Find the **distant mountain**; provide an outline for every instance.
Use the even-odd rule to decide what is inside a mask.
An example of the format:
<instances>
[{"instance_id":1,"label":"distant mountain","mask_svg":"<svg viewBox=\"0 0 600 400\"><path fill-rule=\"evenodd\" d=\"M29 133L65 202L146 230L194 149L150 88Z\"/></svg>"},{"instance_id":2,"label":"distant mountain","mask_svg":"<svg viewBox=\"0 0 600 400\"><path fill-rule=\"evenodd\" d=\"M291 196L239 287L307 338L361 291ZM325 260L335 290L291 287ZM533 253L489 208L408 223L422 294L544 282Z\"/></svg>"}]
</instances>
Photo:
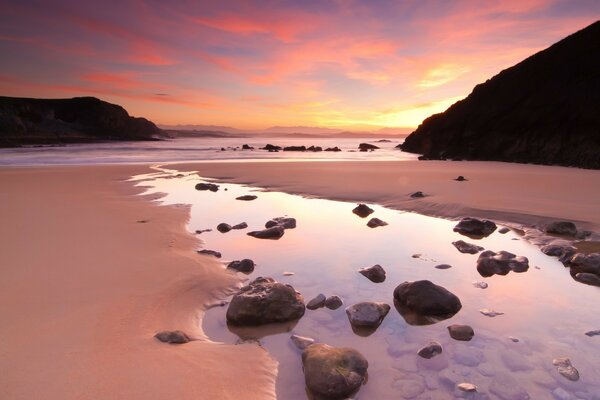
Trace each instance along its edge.
<instances>
[{"instance_id":1,"label":"distant mountain","mask_svg":"<svg viewBox=\"0 0 600 400\"><path fill-rule=\"evenodd\" d=\"M159 125L160 128L165 130L182 131L212 132L218 132L234 134L240 134L247 133L247 131L242 130L226 126L212 125L181 124L176 125Z\"/></svg>"},{"instance_id":2,"label":"distant mountain","mask_svg":"<svg viewBox=\"0 0 600 400\"><path fill-rule=\"evenodd\" d=\"M600 169L600 20L577 32L514 66L503 71L483 84L477 85L468 97L456 103L444 112L427 118L405 141L400 147L405 151L422 154L427 158L458 158L472 160L489 160L574 166Z\"/></svg>"},{"instance_id":3,"label":"distant mountain","mask_svg":"<svg viewBox=\"0 0 600 400\"><path fill-rule=\"evenodd\" d=\"M0 147L8 147L31 144L52 144L75 143L117 140L155 140L164 134L156 125L147 119L131 117L123 107L91 97L84 97L68 99L41 99L0 97Z\"/></svg>"}]
</instances>

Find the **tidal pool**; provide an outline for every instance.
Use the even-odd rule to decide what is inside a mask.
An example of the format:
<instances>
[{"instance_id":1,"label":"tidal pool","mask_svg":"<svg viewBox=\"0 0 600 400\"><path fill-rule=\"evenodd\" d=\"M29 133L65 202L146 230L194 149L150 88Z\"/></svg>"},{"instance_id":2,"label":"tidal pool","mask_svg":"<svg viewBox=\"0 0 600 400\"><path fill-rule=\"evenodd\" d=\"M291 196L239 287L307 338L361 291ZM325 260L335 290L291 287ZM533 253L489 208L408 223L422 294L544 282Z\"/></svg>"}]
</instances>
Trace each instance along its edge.
<instances>
[{"instance_id":1,"label":"tidal pool","mask_svg":"<svg viewBox=\"0 0 600 400\"><path fill-rule=\"evenodd\" d=\"M351 347L361 352L369 360L368 381L354 398L359 399L447 399L464 398L513 400L528 399L600 399L600 336L588 337L583 333L600 327L598 308L600 289L575 282L560 262L544 254L512 231L502 235L497 231L485 239L474 240L453 232L456 222L370 205L375 212L364 219L353 214L354 203L309 198L234 184L221 184L217 192L195 190L195 184L207 181L193 173L165 170L161 173L144 175L140 184L148 187L146 193L165 193L160 201L165 204L191 204L190 231L213 229L200 235L204 248L222 252L224 267L232 260L252 259L257 265L249 280L265 275L293 286L308 301L320 293L340 296L344 302L342 308L310 310L296 323L244 329L228 327L225 316L227 306L208 310L203 319L203 329L213 341L229 343L257 340L279 363L276 391L279 399L307 399L300 353L289 340L292 332L337 347ZM456 315L433 325L409 325L394 307L393 289L402 282L426 279L444 287L458 296L464 306ZM504 250L529 258L528 272L483 278L476 270L477 254L462 254L450 243L460 239L494 251ZM345 311L345 307L363 301L385 302L393 307L380 327L367 337L353 333ZM280 240L261 240L246 235L249 231L263 229L266 221L282 215L297 218L297 228L287 230ZM573 382L560 375L552 362L556 357L568 357L579 372L581 380ZM473 327L476 336L470 341L456 341L450 337L447 328L450 324L465 324ZM356 271L379 263L388 273L383 283L373 283ZM429 360L420 358L416 351L432 340L442 343L443 353ZM233 225L246 221L248 229L220 233L214 228L223 222ZM478 393L460 392L455 385L464 382L476 384ZM366 224L372 216L388 222L388 226L369 228ZM492 318L479 311L486 308L505 313ZM247 194L259 196L255 201L240 201L235 198ZM487 282L487 289L476 288L473 282ZM438 264L450 264L452 269L435 269Z\"/></svg>"}]
</instances>

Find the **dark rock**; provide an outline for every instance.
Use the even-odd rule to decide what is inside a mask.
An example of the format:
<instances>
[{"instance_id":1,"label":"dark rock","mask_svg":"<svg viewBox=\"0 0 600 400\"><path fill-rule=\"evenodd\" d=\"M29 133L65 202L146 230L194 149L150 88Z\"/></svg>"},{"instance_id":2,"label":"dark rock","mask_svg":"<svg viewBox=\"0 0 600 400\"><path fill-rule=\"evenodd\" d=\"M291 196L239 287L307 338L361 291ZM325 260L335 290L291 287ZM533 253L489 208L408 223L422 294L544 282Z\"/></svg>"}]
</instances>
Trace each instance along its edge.
<instances>
[{"instance_id":1,"label":"dark rock","mask_svg":"<svg viewBox=\"0 0 600 400\"><path fill-rule=\"evenodd\" d=\"M495 252L489 250L480 254L477 263L477 269L481 276L485 277L489 277L495 274L500 275L506 275L511 271L519 273L528 271L529 266L527 257L517 256L511 253L505 251Z\"/></svg>"},{"instance_id":2,"label":"dark rock","mask_svg":"<svg viewBox=\"0 0 600 400\"><path fill-rule=\"evenodd\" d=\"M226 223L220 223L216 228L219 232L224 233L225 233L229 232L232 228L232 226Z\"/></svg>"},{"instance_id":3,"label":"dark rock","mask_svg":"<svg viewBox=\"0 0 600 400\"><path fill-rule=\"evenodd\" d=\"M435 341L431 341L425 346L418 350L417 354L421 357L426 359L430 359L442 353L443 351L441 344Z\"/></svg>"},{"instance_id":4,"label":"dark rock","mask_svg":"<svg viewBox=\"0 0 600 400\"><path fill-rule=\"evenodd\" d=\"M246 229L248 226L246 222L242 222L242 223L237 224L231 227L231 229L236 230Z\"/></svg>"},{"instance_id":5,"label":"dark rock","mask_svg":"<svg viewBox=\"0 0 600 400\"><path fill-rule=\"evenodd\" d=\"M280 146L272 145L273 144L268 144L262 148L263 150L274 151L278 151L282 149Z\"/></svg>"},{"instance_id":6,"label":"dark rock","mask_svg":"<svg viewBox=\"0 0 600 400\"><path fill-rule=\"evenodd\" d=\"M358 147L360 151L372 150L379 149L379 147L368 143L360 143Z\"/></svg>"},{"instance_id":7,"label":"dark rock","mask_svg":"<svg viewBox=\"0 0 600 400\"><path fill-rule=\"evenodd\" d=\"M589 285L600 286L600 276L595 274L582 272L575 274L575 280Z\"/></svg>"},{"instance_id":8,"label":"dark rock","mask_svg":"<svg viewBox=\"0 0 600 400\"><path fill-rule=\"evenodd\" d=\"M590 236L591 236L592 232L588 230L578 231L580 230L578 230L575 236L576 239L583 240Z\"/></svg>"},{"instance_id":9,"label":"dark rock","mask_svg":"<svg viewBox=\"0 0 600 400\"><path fill-rule=\"evenodd\" d=\"M368 227L373 228L380 227L388 225L388 223L379 219L380 218L372 218L368 221L367 225Z\"/></svg>"},{"instance_id":10,"label":"dark rock","mask_svg":"<svg viewBox=\"0 0 600 400\"><path fill-rule=\"evenodd\" d=\"M223 147L219 150L221 151L225 151L227 150Z\"/></svg>"},{"instance_id":11,"label":"dark rock","mask_svg":"<svg viewBox=\"0 0 600 400\"><path fill-rule=\"evenodd\" d=\"M496 230L496 225L494 222L487 220L480 220L475 218L471 218L467 217L462 219L453 229L453 231L474 239L479 239L488 236Z\"/></svg>"},{"instance_id":12,"label":"dark rock","mask_svg":"<svg viewBox=\"0 0 600 400\"><path fill-rule=\"evenodd\" d=\"M468 181L467 180L464 176L460 175L458 177L453 180L457 181L461 181L460 182L464 181Z\"/></svg>"},{"instance_id":13,"label":"dark rock","mask_svg":"<svg viewBox=\"0 0 600 400\"><path fill-rule=\"evenodd\" d=\"M297 348L301 350L305 350L308 346L312 345L315 341L315 339L294 334L290 336L290 338L292 342Z\"/></svg>"},{"instance_id":14,"label":"dark rock","mask_svg":"<svg viewBox=\"0 0 600 400\"><path fill-rule=\"evenodd\" d=\"M444 112L425 119L415 132L407 137L401 147L403 151L423 154L429 157L459 157L469 160L488 160L600 168L600 137L597 133L600 125L600 114L597 106L600 102L600 76L597 72L600 64L600 20L510 68L506 69L484 83L476 86L468 97L456 103Z\"/></svg>"},{"instance_id":15,"label":"dark rock","mask_svg":"<svg viewBox=\"0 0 600 400\"><path fill-rule=\"evenodd\" d=\"M349 320L354 330L359 330L363 328L371 329L376 328L381 324L383 320L390 310L390 306L387 304L379 302L361 302L348 307L345 310Z\"/></svg>"},{"instance_id":16,"label":"dark rock","mask_svg":"<svg viewBox=\"0 0 600 400\"><path fill-rule=\"evenodd\" d=\"M441 265L436 265L435 268L438 269L447 269L452 268L452 266L447 264L439 264Z\"/></svg>"},{"instance_id":17,"label":"dark rock","mask_svg":"<svg viewBox=\"0 0 600 400\"><path fill-rule=\"evenodd\" d=\"M256 231L248 232L247 235L260 239L270 239L277 240L281 238L284 234L284 228L278 225L260 231Z\"/></svg>"},{"instance_id":18,"label":"dark rock","mask_svg":"<svg viewBox=\"0 0 600 400\"><path fill-rule=\"evenodd\" d=\"M253 272L255 267L255 263L250 259L242 259L244 260L239 260L233 261L228 264L227 269L236 270L234 271L240 272L245 274L249 274Z\"/></svg>"},{"instance_id":19,"label":"dark rock","mask_svg":"<svg viewBox=\"0 0 600 400\"><path fill-rule=\"evenodd\" d=\"M422 191L418 191L413 193L409 196L412 198L421 198L425 197L425 195Z\"/></svg>"},{"instance_id":20,"label":"dark rock","mask_svg":"<svg viewBox=\"0 0 600 400\"><path fill-rule=\"evenodd\" d=\"M367 377L368 361L358 351L348 348L335 348L325 344L314 344L303 350L302 361L305 378L306 387L315 400L342 400L354 395L366 381Z\"/></svg>"},{"instance_id":21,"label":"dark rock","mask_svg":"<svg viewBox=\"0 0 600 400\"><path fill-rule=\"evenodd\" d=\"M584 334L590 337L596 336L600 335L600 330L592 330L587 332Z\"/></svg>"},{"instance_id":22,"label":"dark rock","mask_svg":"<svg viewBox=\"0 0 600 400\"><path fill-rule=\"evenodd\" d=\"M285 229L292 229L296 228L296 220L295 218L285 217L277 217L270 220L265 224L265 228L270 228L276 226L280 226Z\"/></svg>"},{"instance_id":23,"label":"dark rock","mask_svg":"<svg viewBox=\"0 0 600 400\"><path fill-rule=\"evenodd\" d=\"M304 299L301 294L294 290L292 286L277 282L272 278L267 278L259 277L246 286L242 287L238 293L234 295L226 313L227 321L235 325L246 325L253 326L271 323L291 321L296 320L303 316L305 311Z\"/></svg>"},{"instance_id":24,"label":"dark rock","mask_svg":"<svg viewBox=\"0 0 600 400\"><path fill-rule=\"evenodd\" d=\"M180 330L174 331L162 331L156 334L155 336L159 341L172 344L182 344L187 343L191 340L189 336Z\"/></svg>"},{"instance_id":25,"label":"dark rock","mask_svg":"<svg viewBox=\"0 0 600 400\"><path fill-rule=\"evenodd\" d=\"M335 310L342 306L343 305L343 301L340 297L336 295L333 295L328 297L325 301L325 307L331 310Z\"/></svg>"},{"instance_id":26,"label":"dark rock","mask_svg":"<svg viewBox=\"0 0 600 400\"><path fill-rule=\"evenodd\" d=\"M213 192L217 192L219 188L219 185L214 184L210 183L199 183L195 185L195 189L200 191L204 191L208 190Z\"/></svg>"},{"instance_id":27,"label":"dark rock","mask_svg":"<svg viewBox=\"0 0 600 400\"><path fill-rule=\"evenodd\" d=\"M257 199L257 196L255 195L244 195L236 198L236 200L247 201L251 201Z\"/></svg>"},{"instance_id":28,"label":"dark rock","mask_svg":"<svg viewBox=\"0 0 600 400\"><path fill-rule=\"evenodd\" d=\"M503 227L498 230L499 233L504 234L508 233L510 230L510 229L506 227Z\"/></svg>"},{"instance_id":29,"label":"dark rock","mask_svg":"<svg viewBox=\"0 0 600 400\"><path fill-rule=\"evenodd\" d=\"M578 272L589 273L593 274L600 275L600 253L596 253L586 254L578 253L570 257L566 263L569 267L570 265L572 271Z\"/></svg>"},{"instance_id":30,"label":"dark rock","mask_svg":"<svg viewBox=\"0 0 600 400\"><path fill-rule=\"evenodd\" d=\"M242 149L243 150L252 150L255 148L251 146L250 146L247 144L243 144Z\"/></svg>"},{"instance_id":31,"label":"dark rock","mask_svg":"<svg viewBox=\"0 0 600 400\"><path fill-rule=\"evenodd\" d=\"M299 151L303 152L307 150L306 147L307 146L288 146L283 148L283 151Z\"/></svg>"},{"instance_id":32,"label":"dark rock","mask_svg":"<svg viewBox=\"0 0 600 400\"><path fill-rule=\"evenodd\" d=\"M322 147L318 146L311 145L311 146L307 148L307 151L315 152L319 152L323 151Z\"/></svg>"},{"instance_id":33,"label":"dark rock","mask_svg":"<svg viewBox=\"0 0 600 400\"><path fill-rule=\"evenodd\" d=\"M361 218L365 218L375 211L373 210L366 205L367 204L359 204L353 209L353 213L361 217Z\"/></svg>"},{"instance_id":34,"label":"dark rock","mask_svg":"<svg viewBox=\"0 0 600 400\"><path fill-rule=\"evenodd\" d=\"M325 295L321 293L309 301L306 306L309 310L315 310L324 306L326 301L326 297Z\"/></svg>"},{"instance_id":35,"label":"dark rock","mask_svg":"<svg viewBox=\"0 0 600 400\"><path fill-rule=\"evenodd\" d=\"M476 254L485 249L483 247L468 243L461 240L458 241L452 242L453 245L457 248L459 252L464 253L472 254Z\"/></svg>"},{"instance_id":36,"label":"dark rock","mask_svg":"<svg viewBox=\"0 0 600 400\"><path fill-rule=\"evenodd\" d=\"M554 221L546 226L546 233L562 235L567 236L575 236L577 232L577 229L575 224L571 222L563 221Z\"/></svg>"},{"instance_id":37,"label":"dark rock","mask_svg":"<svg viewBox=\"0 0 600 400\"><path fill-rule=\"evenodd\" d=\"M338 152L342 151L339 147L335 146L337 147L329 148L327 148L323 151L334 152Z\"/></svg>"},{"instance_id":38,"label":"dark rock","mask_svg":"<svg viewBox=\"0 0 600 400\"><path fill-rule=\"evenodd\" d=\"M397 286L394 291L394 299L401 305L418 314L425 316L434 316L447 317L455 314L463 307L458 297L446 289L427 280L419 280L421 281L405 282Z\"/></svg>"},{"instance_id":39,"label":"dark rock","mask_svg":"<svg viewBox=\"0 0 600 400\"><path fill-rule=\"evenodd\" d=\"M456 340L463 341L470 341L474 335L474 331L473 328L467 325L462 325L455 324L448 326L448 330L451 337Z\"/></svg>"},{"instance_id":40,"label":"dark rock","mask_svg":"<svg viewBox=\"0 0 600 400\"><path fill-rule=\"evenodd\" d=\"M575 254L576 248L566 245L549 244L542 247L541 250L543 253L549 256L559 257L560 261L565 261L570 260L573 255Z\"/></svg>"},{"instance_id":41,"label":"dark rock","mask_svg":"<svg viewBox=\"0 0 600 400\"><path fill-rule=\"evenodd\" d=\"M384 282L386 278L386 273L384 268L377 264L373 266L360 269L358 272L373 282L378 283Z\"/></svg>"},{"instance_id":42,"label":"dark rock","mask_svg":"<svg viewBox=\"0 0 600 400\"><path fill-rule=\"evenodd\" d=\"M209 255L213 256L217 258L221 258L222 256L220 252L212 250L202 249L204 250L199 250L198 253L201 254Z\"/></svg>"},{"instance_id":43,"label":"dark rock","mask_svg":"<svg viewBox=\"0 0 600 400\"><path fill-rule=\"evenodd\" d=\"M211 229L204 229L202 230L196 230L195 233L197 234L201 234L206 232L210 232L213 230Z\"/></svg>"}]
</instances>

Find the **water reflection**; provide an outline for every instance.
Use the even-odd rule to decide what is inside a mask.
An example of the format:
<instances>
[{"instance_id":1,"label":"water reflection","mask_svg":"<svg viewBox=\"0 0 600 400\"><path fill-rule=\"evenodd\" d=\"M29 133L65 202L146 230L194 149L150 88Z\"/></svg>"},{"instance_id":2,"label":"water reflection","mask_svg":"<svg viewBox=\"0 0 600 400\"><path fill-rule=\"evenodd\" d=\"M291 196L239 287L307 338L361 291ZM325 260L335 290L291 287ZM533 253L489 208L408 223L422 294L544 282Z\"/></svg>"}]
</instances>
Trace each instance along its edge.
<instances>
[{"instance_id":1,"label":"water reflection","mask_svg":"<svg viewBox=\"0 0 600 400\"><path fill-rule=\"evenodd\" d=\"M271 276L280 282L290 284L308 300L320 293L341 296L345 305L336 310L322 308L307 312L297 323L244 329L228 327L225 316L227 306L214 308L205 313L203 329L214 341L236 343L240 339L257 339L280 363L276 392L281 399L307 399L299 353L288 338L292 332L338 347L351 347L360 351L369 361L369 383L356 395L361 399L395 399L400 398L455 399L455 383L471 382L491 398L507 398L521 389L533 399L548 399L564 392L582 399L597 399L600 392L600 354L598 338L584 336L584 332L600 328L596 307L599 297L598 288L582 285L571 279L569 272L555 259L547 256L512 232L501 234L497 232L473 242L487 249L504 250L528 258L531 268L525 273L483 278L487 289L474 288L473 281L483 281L476 268L477 255L459 253L450 243L463 237L452 230L456 222L371 206L375 212L370 216L387 221L389 225L372 229L366 226L367 221L351 213L356 204L305 198L232 184L221 184L218 192L199 192L193 188L201 179L194 175L172 178L157 176L142 184L151 186L149 193L167 193L162 201L168 204L191 203L190 231L213 228L200 236L208 248L222 252L225 265L232 260L253 259L257 269L248 277ZM391 310L377 330L366 336L354 334L344 311L347 306L364 301L393 303L393 290L401 282L428 279L460 297L463 307L455 316L435 324L425 324L400 310ZM262 229L268 220L283 215L297 218L297 229L288 229L279 241L260 240L246 235L248 231ZM551 360L563 356L569 357L582 376L579 382L570 382L558 374ZM474 327L475 335L470 342L458 342L449 337L447 325L464 324ZM358 269L373 264L383 265L388 276L384 282L375 284L361 275ZM444 353L429 360L419 358L415 352L431 340L441 343ZM246 221L249 229L220 233L214 229L220 222ZM506 313L494 318L486 317L478 311L484 307ZM247 202L234 199L245 194L258 195L256 200ZM435 269L438 264L450 264L452 269Z\"/></svg>"}]
</instances>

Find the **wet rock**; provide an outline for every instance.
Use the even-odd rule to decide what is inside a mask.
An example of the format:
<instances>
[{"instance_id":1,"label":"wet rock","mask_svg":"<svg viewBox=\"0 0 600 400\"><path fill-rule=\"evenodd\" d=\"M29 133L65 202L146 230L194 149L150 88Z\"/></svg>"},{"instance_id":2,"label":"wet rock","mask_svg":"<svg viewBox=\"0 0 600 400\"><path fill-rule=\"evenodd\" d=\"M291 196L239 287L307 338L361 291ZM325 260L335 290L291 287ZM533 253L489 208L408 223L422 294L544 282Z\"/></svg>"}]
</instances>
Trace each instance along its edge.
<instances>
[{"instance_id":1,"label":"wet rock","mask_svg":"<svg viewBox=\"0 0 600 400\"><path fill-rule=\"evenodd\" d=\"M283 148L283 151L299 151L303 152L306 151L306 146L302 145L304 146L288 146Z\"/></svg>"},{"instance_id":2,"label":"wet rock","mask_svg":"<svg viewBox=\"0 0 600 400\"><path fill-rule=\"evenodd\" d=\"M591 273L593 274L600 275L600 253L596 253L586 254L578 253L573 255L567 263L573 271Z\"/></svg>"},{"instance_id":3,"label":"wet rock","mask_svg":"<svg viewBox=\"0 0 600 400\"><path fill-rule=\"evenodd\" d=\"M453 339L461 341L470 341L474 335L474 331L472 327L467 325L462 325L454 324L447 327L450 335Z\"/></svg>"},{"instance_id":4,"label":"wet rock","mask_svg":"<svg viewBox=\"0 0 600 400\"><path fill-rule=\"evenodd\" d=\"M578 381L580 377L578 371L572 364L569 358L562 357L560 358L555 358L553 361L553 365L556 366L559 373L566 378L571 381Z\"/></svg>"},{"instance_id":5,"label":"wet rock","mask_svg":"<svg viewBox=\"0 0 600 400\"><path fill-rule=\"evenodd\" d=\"M268 239L277 240L281 238L284 234L284 228L278 225L258 231L247 232L248 235L259 239Z\"/></svg>"},{"instance_id":6,"label":"wet rock","mask_svg":"<svg viewBox=\"0 0 600 400\"><path fill-rule=\"evenodd\" d=\"M233 261L228 264L227 269L236 270L234 271L240 272L245 274L249 274L253 272L255 267L255 263L250 259L242 259L244 260L239 260Z\"/></svg>"},{"instance_id":7,"label":"wet rock","mask_svg":"<svg viewBox=\"0 0 600 400\"><path fill-rule=\"evenodd\" d=\"M373 266L360 269L358 272L370 280L375 283L380 283L385 281L386 277L386 273L384 268L377 264Z\"/></svg>"},{"instance_id":8,"label":"wet rock","mask_svg":"<svg viewBox=\"0 0 600 400\"><path fill-rule=\"evenodd\" d=\"M292 342L298 349L303 350L314 343L315 339L294 334L290 336L290 338Z\"/></svg>"},{"instance_id":9,"label":"wet rock","mask_svg":"<svg viewBox=\"0 0 600 400\"><path fill-rule=\"evenodd\" d=\"M367 143L360 143L358 147L360 151L373 150L379 149L379 147L378 146Z\"/></svg>"},{"instance_id":10,"label":"wet rock","mask_svg":"<svg viewBox=\"0 0 600 400\"><path fill-rule=\"evenodd\" d=\"M234 295L228 308L226 315L228 322L237 325L246 325L253 326L271 323L296 320L303 316L305 311L304 299L300 293L294 290L292 286L280 283L269 277L259 277L246 286L242 287L238 293Z\"/></svg>"},{"instance_id":11,"label":"wet rock","mask_svg":"<svg viewBox=\"0 0 600 400\"><path fill-rule=\"evenodd\" d=\"M319 152L323 151L322 147L318 146L311 145L311 146L307 148L307 151L315 152Z\"/></svg>"},{"instance_id":12,"label":"wet rock","mask_svg":"<svg viewBox=\"0 0 600 400\"><path fill-rule=\"evenodd\" d=\"M567 245L549 244L541 247L541 251L546 255L551 256L558 257L565 260L569 259L574 255L576 250L574 247Z\"/></svg>"},{"instance_id":13,"label":"wet rock","mask_svg":"<svg viewBox=\"0 0 600 400\"><path fill-rule=\"evenodd\" d=\"M452 266L448 264L440 264L435 266L436 269L443 269L441 270L452 268Z\"/></svg>"},{"instance_id":14,"label":"wet rock","mask_svg":"<svg viewBox=\"0 0 600 400\"><path fill-rule=\"evenodd\" d=\"M378 218L372 218L368 221L367 225L368 227L373 228L380 227L388 225L388 223Z\"/></svg>"},{"instance_id":15,"label":"wet rock","mask_svg":"<svg viewBox=\"0 0 600 400\"><path fill-rule=\"evenodd\" d=\"M353 213L357 215L362 218L366 218L369 215L375 211L373 210L366 205L361 203L362 204L358 204L358 206L353 209Z\"/></svg>"},{"instance_id":16,"label":"wet rock","mask_svg":"<svg viewBox=\"0 0 600 400\"><path fill-rule=\"evenodd\" d=\"M231 227L233 230L237 230L246 229L248 226L246 222L242 222L242 223L237 224Z\"/></svg>"},{"instance_id":17,"label":"wet rock","mask_svg":"<svg viewBox=\"0 0 600 400\"><path fill-rule=\"evenodd\" d=\"M255 195L245 195L237 197L236 196L236 200L247 201L251 201L257 199L257 196Z\"/></svg>"},{"instance_id":18,"label":"wet rock","mask_svg":"<svg viewBox=\"0 0 600 400\"><path fill-rule=\"evenodd\" d=\"M214 184L210 183L199 183L195 185L195 189L200 191L204 191L209 190L207 191L217 192L219 188L219 185Z\"/></svg>"},{"instance_id":19,"label":"wet rock","mask_svg":"<svg viewBox=\"0 0 600 400\"><path fill-rule=\"evenodd\" d=\"M460 383L457 385L457 389L464 392L476 392L477 390L477 389L476 385L470 383L462 382L464 383Z\"/></svg>"},{"instance_id":20,"label":"wet rock","mask_svg":"<svg viewBox=\"0 0 600 400\"><path fill-rule=\"evenodd\" d=\"M220 223L216 228L219 232L224 233L225 233L229 232L232 228L232 226L226 223Z\"/></svg>"},{"instance_id":21,"label":"wet rock","mask_svg":"<svg viewBox=\"0 0 600 400\"><path fill-rule=\"evenodd\" d=\"M419 280L421 281L405 282L397 286L394 291L394 298L399 304L404 306L418 314L428 316L449 316L455 314L463 307L458 297L446 289L427 280Z\"/></svg>"},{"instance_id":22,"label":"wet rock","mask_svg":"<svg viewBox=\"0 0 600 400\"><path fill-rule=\"evenodd\" d=\"M595 286L600 286L600 276L590 273L579 273L575 274L575 280L576 280L582 283Z\"/></svg>"},{"instance_id":23,"label":"wet rock","mask_svg":"<svg viewBox=\"0 0 600 400\"><path fill-rule=\"evenodd\" d=\"M577 229L575 224L571 222L565 221L554 221L546 226L546 233L562 235L567 236L575 236L577 232Z\"/></svg>"},{"instance_id":24,"label":"wet rock","mask_svg":"<svg viewBox=\"0 0 600 400\"><path fill-rule=\"evenodd\" d=\"M343 151L338 147L336 146L332 148L327 148L323 151L334 152L338 152Z\"/></svg>"},{"instance_id":25,"label":"wet rock","mask_svg":"<svg viewBox=\"0 0 600 400\"><path fill-rule=\"evenodd\" d=\"M269 228L277 226L280 226L284 229L292 229L296 228L296 220L295 218L287 217L277 217L270 220L265 224L265 228Z\"/></svg>"},{"instance_id":26,"label":"wet rock","mask_svg":"<svg viewBox=\"0 0 600 400\"><path fill-rule=\"evenodd\" d=\"M600 335L600 330L592 330L587 332L584 334L590 337L596 336Z\"/></svg>"},{"instance_id":27,"label":"wet rock","mask_svg":"<svg viewBox=\"0 0 600 400\"><path fill-rule=\"evenodd\" d=\"M519 273L527 271L529 267L528 260L526 257L521 256L517 256L511 253L505 251L495 252L487 250L480 254L477 263L477 269L481 276L485 277L489 277L495 274L500 275L506 275L511 271Z\"/></svg>"},{"instance_id":28,"label":"wet rock","mask_svg":"<svg viewBox=\"0 0 600 400\"><path fill-rule=\"evenodd\" d=\"M326 301L326 297L325 295L321 293L309 301L306 306L309 310L314 310L320 308L324 306Z\"/></svg>"},{"instance_id":29,"label":"wet rock","mask_svg":"<svg viewBox=\"0 0 600 400\"><path fill-rule=\"evenodd\" d=\"M255 148L247 144L243 144L242 146L242 150L252 150Z\"/></svg>"},{"instance_id":30,"label":"wet rock","mask_svg":"<svg viewBox=\"0 0 600 400\"><path fill-rule=\"evenodd\" d=\"M172 344L182 344L187 343L191 340L189 336L180 330L174 331L162 331L156 334L155 336L159 341Z\"/></svg>"},{"instance_id":31,"label":"wet rock","mask_svg":"<svg viewBox=\"0 0 600 400\"><path fill-rule=\"evenodd\" d=\"M282 274L282 275L287 276L292 276L296 274L294 272L284 271Z\"/></svg>"},{"instance_id":32,"label":"wet rock","mask_svg":"<svg viewBox=\"0 0 600 400\"><path fill-rule=\"evenodd\" d=\"M480 239L488 236L496 230L496 225L494 222L487 220L480 220L475 218L471 218L467 217L462 219L453 229L453 231L474 239Z\"/></svg>"},{"instance_id":33,"label":"wet rock","mask_svg":"<svg viewBox=\"0 0 600 400\"><path fill-rule=\"evenodd\" d=\"M306 387L316 400L342 400L354 395L366 381L368 365L368 361L358 351L348 348L337 348L324 344L313 344L304 350L302 354L302 361L305 378Z\"/></svg>"},{"instance_id":34,"label":"wet rock","mask_svg":"<svg viewBox=\"0 0 600 400\"><path fill-rule=\"evenodd\" d=\"M336 295L333 295L328 297L325 301L325 307L331 310L335 310L342 306L343 305L343 301L340 297Z\"/></svg>"},{"instance_id":35,"label":"wet rock","mask_svg":"<svg viewBox=\"0 0 600 400\"><path fill-rule=\"evenodd\" d=\"M201 254L209 255L213 256L217 258L221 258L222 256L220 252L212 250L204 249L203 250L199 250L198 253Z\"/></svg>"},{"instance_id":36,"label":"wet rock","mask_svg":"<svg viewBox=\"0 0 600 400\"><path fill-rule=\"evenodd\" d=\"M585 230L581 231L577 231L577 233L575 236L576 239L583 240L588 237L592 235L592 232L588 230Z\"/></svg>"},{"instance_id":37,"label":"wet rock","mask_svg":"<svg viewBox=\"0 0 600 400\"><path fill-rule=\"evenodd\" d=\"M488 288L488 284L485 282L479 281L475 281L477 282L473 282L473 286L477 288L484 289Z\"/></svg>"},{"instance_id":38,"label":"wet rock","mask_svg":"<svg viewBox=\"0 0 600 400\"><path fill-rule=\"evenodd\" d=\"M381 323L390 310L390 306L387 304L379 302L361 302L348 307L345 310L349 320L353 328L377 328Z\"/></svg>"},{"instance_id":39,"label":"wet rock","mask_svg":"<svg viewBox=\"0 0 600 400\"><path fill-rule=\"evenodd\" d=\"M430 359L443 352L443 350L441 344L435 341L430 341L427 345L418 350L417 354L421 357L426 359Z\"/></svg>"},{"instance_id":40,"label":"wet rock","mask_svg":"<svg viewBox=\"0 0 600 400\"><path fill-rule=\"evenodd\" d=\"M507 227L503 227L498 230L499 233L504 234L508 233L511 230Z\"/></svg>"},{"instance_id":41,"label":"wet rock","mask_svg":"<svg viewBox=\"0 0 600 400\"><path fill-rule=\"evenodd\" d=\"M460 181L467 181L467 180L464 176L460 175L458 177L453 180Z\"/></svg>"},{"instance_id":42,"label":"wet rock","mask_svg":"<svg viewBox=\"0 0 600 400\"><path fill-rule=\"evenodd\" d=\"M278 151L282 149L280 146L273 145L271 144L267 144L267 145L260 149L271 151Z\"/></svg>"},{"instance_id":43,"label":"wet rock","mask_svg":"<svg viewBox=\"0 0 600 400\"><path fill-rule=\"evenodd\" d=\"M501 400L529 400L531 398L525 389L519 385L515 378L510 375L505 373L501 373L496 376L489 385L489 391L494 395Z\"/></svg>"},{"instance_id":44,"label":"wet rock","mask_svg":"<svg viewBox=\"0 0 600 400\"><path fill-rule=\"evenodd\" d=\"M484 248L480 246L473 244L465 242L463 240L459 240L451 243L456 247L456 248L459 252L463 253L472 254L476 254L484 250Z\"/></svg>"},{"instance_id":45,"label":"wet rock","mask_svg":"<svg viewBox=\"0 0 600 400\"><path fill-rule=\"evenodd\" d=\"M500 315L504 315L504 313L493 310L491 309L485 308L479 310L481 314L482 314L489 317L495 317Z\"/></svg>"},{"instance_id":46,"label":"wet rock","mask_svg":"<svg viewBox=\"0 0 600 400\"><path fill-rule=\"evenodd\" d=\"M203 229L201 230L197 230L196 229L195 234L201 234L206 232L210 232L213 230L211 229Z\"/></svg>"},{"instance_id":47,"label":"wet rock","mask_svg":"<svg viewBox=\"0 0 600 400\"><path fill-rule=\"evenodd\" d=\"M425 195L422 191L418 191L411 194L410 195L411 198L421 198L425 197Z\"/></svg>"}]
</instances>

